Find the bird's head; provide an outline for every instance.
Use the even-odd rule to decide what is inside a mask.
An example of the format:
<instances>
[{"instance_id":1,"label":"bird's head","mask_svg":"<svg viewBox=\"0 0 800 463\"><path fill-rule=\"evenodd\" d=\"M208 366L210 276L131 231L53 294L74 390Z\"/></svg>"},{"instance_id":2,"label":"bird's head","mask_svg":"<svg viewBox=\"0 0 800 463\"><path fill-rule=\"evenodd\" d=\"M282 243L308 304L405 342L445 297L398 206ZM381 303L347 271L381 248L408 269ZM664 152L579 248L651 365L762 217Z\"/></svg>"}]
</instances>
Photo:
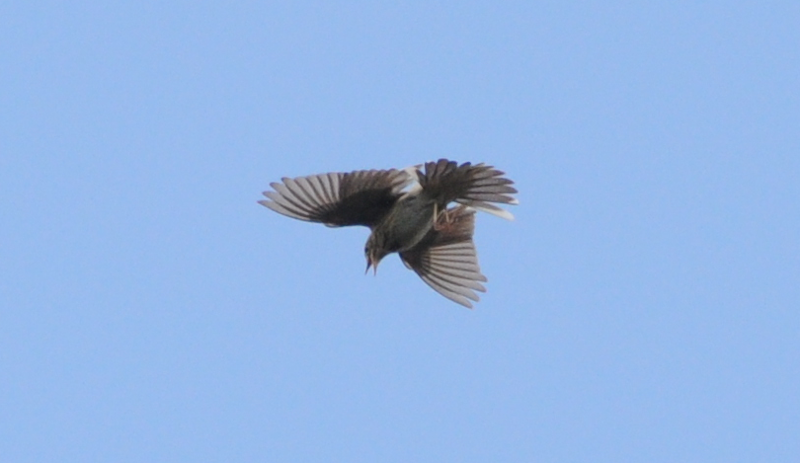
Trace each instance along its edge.
<instances>
[{"instance_id":1,"label":"bird's head","mask_svg":"<svg viewBox=\"0 0 800 463\"><path fill-rule=\"evenodd\" d=\"M377 268L379 263L388 253L382 242L381 235L373 233L370 236L366 244L364 249L367 265L365 273L367 273L370 267L374 269L374 274L377 274Z\"/></svg>"}]
</instances>

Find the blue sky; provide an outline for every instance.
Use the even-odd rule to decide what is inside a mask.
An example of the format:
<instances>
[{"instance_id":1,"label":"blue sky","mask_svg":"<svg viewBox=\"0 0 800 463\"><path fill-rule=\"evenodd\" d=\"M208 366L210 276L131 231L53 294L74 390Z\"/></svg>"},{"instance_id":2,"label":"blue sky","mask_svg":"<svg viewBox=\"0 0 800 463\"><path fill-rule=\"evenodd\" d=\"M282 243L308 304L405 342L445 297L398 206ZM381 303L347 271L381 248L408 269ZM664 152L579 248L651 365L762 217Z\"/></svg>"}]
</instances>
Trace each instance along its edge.
<instances>
[{"instance_id":1,"label":"blue sky","mask_svg":"<svg viewBox=\"0 0 800 463\"><path fill-rule=\"evenodd\" d=\"M800 6L795 2L193 2L10 2L0 9L0 331L0 459L7 462L390 461L796 462L800 456L800 27ZM402 167L441 157L496 165L515 181L520 191L515 222L479 215L475 240L489 291L472 311L441 298L391 255L375 277L363 275L366 228L331 229L282 217L257 204L261 192L280 177L371 168Z\"/></svg>"}]
</instances>

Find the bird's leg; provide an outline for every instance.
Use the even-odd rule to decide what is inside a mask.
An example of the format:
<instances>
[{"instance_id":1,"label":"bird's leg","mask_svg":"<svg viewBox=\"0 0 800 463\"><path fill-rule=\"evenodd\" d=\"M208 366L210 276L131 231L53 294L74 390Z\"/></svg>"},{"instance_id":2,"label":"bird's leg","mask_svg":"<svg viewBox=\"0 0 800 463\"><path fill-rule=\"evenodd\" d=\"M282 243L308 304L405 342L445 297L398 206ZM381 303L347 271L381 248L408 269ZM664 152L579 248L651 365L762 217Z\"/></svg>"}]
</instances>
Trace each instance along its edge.
<instances>
[{"instance_id":1,"label":"bird's leg","mask_svg":"<svg viewBox=\"0 0 800 463\"><path fill-rule=\"evenodd\" d=\"M446 208L439 212L437 204L434 204L434 217L433 228L438 231L443 229L451 223L450 216Z\"/></svg>"}]
</instances>

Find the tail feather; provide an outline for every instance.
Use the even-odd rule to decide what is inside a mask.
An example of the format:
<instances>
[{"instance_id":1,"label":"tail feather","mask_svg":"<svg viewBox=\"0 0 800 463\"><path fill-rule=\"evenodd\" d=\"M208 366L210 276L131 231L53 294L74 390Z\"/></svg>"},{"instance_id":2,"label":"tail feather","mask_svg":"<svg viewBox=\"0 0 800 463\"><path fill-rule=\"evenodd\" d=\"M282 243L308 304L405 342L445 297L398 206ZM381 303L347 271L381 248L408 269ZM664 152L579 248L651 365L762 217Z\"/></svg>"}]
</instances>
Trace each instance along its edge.
<instances>
[{"instance_id":1,"label":"tail feather","mask_svg":"<svg viewBox=\"0 0 800 463\"><path fill-rule=\"evenodd\" d=\"M491 203L480 201L457 200L458 203L469 207L475 210L482 211L507 220L514 220L514 217L512 213ZM511 204L516 204L519 202L515 200Z\"/></svg>"},{"instance_id":2,"label":"tail feather","mask_svg":"<svg viewBox=\"0 0 800 463\"><path fill-rule=\"evenodd\" d=\"M512 185L513 181L504 177L505 173L483 163L474 165L468 162L458 166L457 162L441 159L436 162L427 162L424 171L418 169L416 173L419 183L425 194L434 199L439 205L442 210L453 201L509 219L514 217L509 213L491 203L512 205L519 203L513 196L517 191Z\"/></svg>"}]
</instances>

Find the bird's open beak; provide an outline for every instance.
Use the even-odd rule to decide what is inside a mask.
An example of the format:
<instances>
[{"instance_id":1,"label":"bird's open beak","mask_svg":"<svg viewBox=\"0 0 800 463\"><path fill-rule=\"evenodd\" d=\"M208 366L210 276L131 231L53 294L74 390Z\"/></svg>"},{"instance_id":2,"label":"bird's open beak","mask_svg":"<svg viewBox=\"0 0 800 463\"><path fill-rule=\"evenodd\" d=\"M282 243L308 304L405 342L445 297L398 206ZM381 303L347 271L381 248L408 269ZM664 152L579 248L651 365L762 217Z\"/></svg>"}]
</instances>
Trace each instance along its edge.
<instances>
[{"instance_id":1,"label":"bird's open beak","mask_svg":"<svg viewBox=\"0 0 800 463\"><path fill-rule=\"evenodd\" d=\"M371 267L372 267L374 271L374 275L378 274L377 273L377 268L379 261L373 264L373 260L371 256L370 256L367 261L367 266L365 271L365 275L366 275Z\"/></svg>"}]
</instances>

